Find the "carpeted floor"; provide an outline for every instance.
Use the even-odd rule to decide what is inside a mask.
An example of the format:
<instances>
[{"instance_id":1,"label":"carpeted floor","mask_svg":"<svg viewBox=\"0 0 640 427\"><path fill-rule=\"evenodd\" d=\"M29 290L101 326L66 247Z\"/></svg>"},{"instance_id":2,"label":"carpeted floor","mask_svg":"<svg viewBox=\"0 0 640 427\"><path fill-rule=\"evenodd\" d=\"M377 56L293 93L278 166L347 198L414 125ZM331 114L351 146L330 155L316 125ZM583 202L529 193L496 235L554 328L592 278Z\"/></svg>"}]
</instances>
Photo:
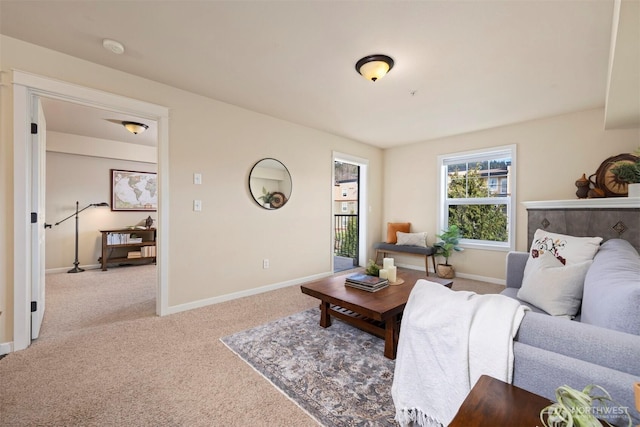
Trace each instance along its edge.
<instances>
[{"instance_id":1,"label":"carpeted floor","mask_svg":"<svg viewBox=\"0 0 640 427\"><path fill-rule=\"evenodd\" d=\"M40 338L27 349L10 354L0 360L0 426L233 426L240 425L263 426L308 426L317 424L314 420L223 344L219 339L318 306L317 300L301 293L298 285L164 317L154 316L156 269L153 265L87 271L77 275L62 273L46 275L47 308ZM454 289L476 290L480 293L497 292L502 286L456 278Z\"/></svg>"},{"instance_id":2,"label":"carpeted floor","mask_svg":"<svg viewBox=\"0 0 640 427\"><path fill-rule=\"evenodd\" d=\"M324 426L339 427L356 426L394 426L394 407L390 392L395 362L384 357L384 341L378 338L335 319L331 327L326 329L318 325L320 313L318 307L220 339L233 351L287 395Z\"/></svg>"}]
</instances>

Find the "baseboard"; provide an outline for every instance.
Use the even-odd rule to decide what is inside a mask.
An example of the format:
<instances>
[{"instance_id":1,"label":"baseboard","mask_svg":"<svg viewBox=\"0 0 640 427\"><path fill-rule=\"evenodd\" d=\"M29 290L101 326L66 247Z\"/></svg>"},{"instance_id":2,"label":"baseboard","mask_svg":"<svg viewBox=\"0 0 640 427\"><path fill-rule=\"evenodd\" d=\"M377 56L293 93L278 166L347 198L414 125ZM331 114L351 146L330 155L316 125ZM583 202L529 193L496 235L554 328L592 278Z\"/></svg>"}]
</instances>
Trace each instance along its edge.
<instances>
[{"instance_id":1,"label":"baseboard","mask_svg":"<svg viewBox=\"0 0 640 427\"><path fill-rule=\"evenodd\" d=\"M506 286L506 281L505 279L501 279L471 274L465 273L461 273L457 272L454 274L458 277L463 278L480 281Z\"/></svg>"},{"instance_id":2,"label":"baseboard","mask_svg":"<svg viewBox=\"0 0 640 427\"><path fill-rule=\"evenodd\" d=\"M69 271L69 270L74 267L70 266L65 266L67 267L61 267L53 268L45 270L45 274L60 273ZM78 267L87 270L99 269L102 266L99 264L96 264L92 265L82 265Z\"/></svg>"},{"instance_id":3,"label":"baseboard","mask_svg":"<svg viewBox=\"0 0 640 427\"><path fill-rule=\"evenodd\" d=\"M394 265L398 267L414 270L419 271L424 271L426 270L422 267L417 265L411 264L398 263L394 258ZM430 274L434 272L430 267L429 272Z\"/></svg>"},{"instance_id":4,"label":"baseboard","mask_svg":"<svg viewBox=\"0 0 640 427\"><path fill-rule=\"evenodd\" d=\"M457 277L486 282L501 285L506 286L506 280L504 279L495 278L466 273L460 273L456 271L455 275ZM425 271L425 269L416 265L408 264L396 263L396 266L409 269L421 271ZM429 269L429 274L435 274L435 272L431 269Z\"/></svg>"},{"instance_id":5,"label":"baseboard","mask_svg":"<svg viewBox=\"0 0 640 427\"><path fill-rule=\"evenodd\" d=\"M5 355L10 353L13 352L13 342L8 342L6 343L0 343L0 355Z\"/></svg>"},{"instance_id":6,"label":"baseboard","mask_svg":"<svg viewBox=\"0 0 640 427\"><path fill-rule=\"evenodd\" d=\"M205 299L179 305L167 307L166 315L173 314L224 302L236 299L255 295L282 288L300 284L330 276L334 272L327 272L314 275L273 284L247 290Z\"/></svg>"}]
</instances>

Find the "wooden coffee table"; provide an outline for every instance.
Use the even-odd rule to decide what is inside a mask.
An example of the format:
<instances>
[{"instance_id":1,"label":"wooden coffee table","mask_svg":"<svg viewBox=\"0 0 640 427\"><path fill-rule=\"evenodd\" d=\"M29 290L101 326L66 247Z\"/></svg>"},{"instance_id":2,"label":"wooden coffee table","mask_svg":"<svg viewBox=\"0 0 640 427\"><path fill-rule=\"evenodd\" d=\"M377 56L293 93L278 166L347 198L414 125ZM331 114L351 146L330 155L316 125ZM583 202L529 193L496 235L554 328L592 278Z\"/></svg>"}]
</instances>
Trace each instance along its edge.
<instances>
[{"instance_id":1,"label":"wooden coffee table","mask_svg":"<svg viewBox=\"0 0 640 427\"><path fill-rule=\"evenodd\" d=\"M346 277L354 273L354 271L342 275L332 276L316 281L301 285L301 292L321 300L320 309L320 326L326 328L331 326L331 315L385 340L384 356L390 359L395 359L399 335L401 317L410 293L418 279L424 279L438 283L451 288L453 281L449 279L442 279L435 277L426 277L422 271L403 269L398 269L398 278L403 279L405 283L395 286L390 286L376 292L369 292L344 285Z\"/></svg>"}]
</instances>

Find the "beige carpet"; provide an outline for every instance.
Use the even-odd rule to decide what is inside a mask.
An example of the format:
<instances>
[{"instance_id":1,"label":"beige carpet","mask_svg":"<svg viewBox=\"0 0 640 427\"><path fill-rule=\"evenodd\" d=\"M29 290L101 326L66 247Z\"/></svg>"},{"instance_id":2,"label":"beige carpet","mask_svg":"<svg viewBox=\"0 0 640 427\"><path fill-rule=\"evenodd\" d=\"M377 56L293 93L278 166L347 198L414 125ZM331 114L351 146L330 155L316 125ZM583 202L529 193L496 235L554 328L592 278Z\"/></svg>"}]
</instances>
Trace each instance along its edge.
<instances>
[{"instance_id":1,"label":"beige carpet","mask_svg":"<svg viewBox=\"0 0 640 427\"><path fill-rule=\"evenodd\" d=\"M316 424L305 413L221 343L219 338L316 306L318 301L304 294L295 286L161 318L155 316L155 266L112 268L106 272L91 270L78 274L63 273L47 275L47 309L40 338L28 349L10 354L0 360L0 426L226 426L233 425L272 426L307 426ZM456 278L454 289L469 289L481 293L498 292L501 286Z\"/></svg>"}]
</instances>

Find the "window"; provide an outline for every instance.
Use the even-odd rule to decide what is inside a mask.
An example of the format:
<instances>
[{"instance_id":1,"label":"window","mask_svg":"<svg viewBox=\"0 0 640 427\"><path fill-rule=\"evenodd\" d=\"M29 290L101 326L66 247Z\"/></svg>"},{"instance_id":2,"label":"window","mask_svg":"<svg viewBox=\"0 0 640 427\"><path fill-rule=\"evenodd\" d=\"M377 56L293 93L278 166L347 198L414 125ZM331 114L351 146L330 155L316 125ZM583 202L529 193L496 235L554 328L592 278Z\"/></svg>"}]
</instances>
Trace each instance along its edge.
<instances>
[{"instance_id":1,"label":"window","mask_svg":"<svg viewBox=\"0 0 640 427\"><path fill-rule=\"evenodd\" d=\"M462 236L461 246L501 250L513 250L515 246L515 225L514 218L516 149L514 145L470 152L439 156L440 178L440 216L439 220L440 230L446 229L455 224L460 228Z\"/></svg>"},{"instance_id":2,"label":"window","mask_svg":"<svg viewBox=\"0 0 640 427\"><path fill-rule=\"evenodd\" d=\"M498 179L494 177L490 177L489 179L488 177L489 194L493 194L497 193L498 189Z\"/></svg>"}]
</instances>

